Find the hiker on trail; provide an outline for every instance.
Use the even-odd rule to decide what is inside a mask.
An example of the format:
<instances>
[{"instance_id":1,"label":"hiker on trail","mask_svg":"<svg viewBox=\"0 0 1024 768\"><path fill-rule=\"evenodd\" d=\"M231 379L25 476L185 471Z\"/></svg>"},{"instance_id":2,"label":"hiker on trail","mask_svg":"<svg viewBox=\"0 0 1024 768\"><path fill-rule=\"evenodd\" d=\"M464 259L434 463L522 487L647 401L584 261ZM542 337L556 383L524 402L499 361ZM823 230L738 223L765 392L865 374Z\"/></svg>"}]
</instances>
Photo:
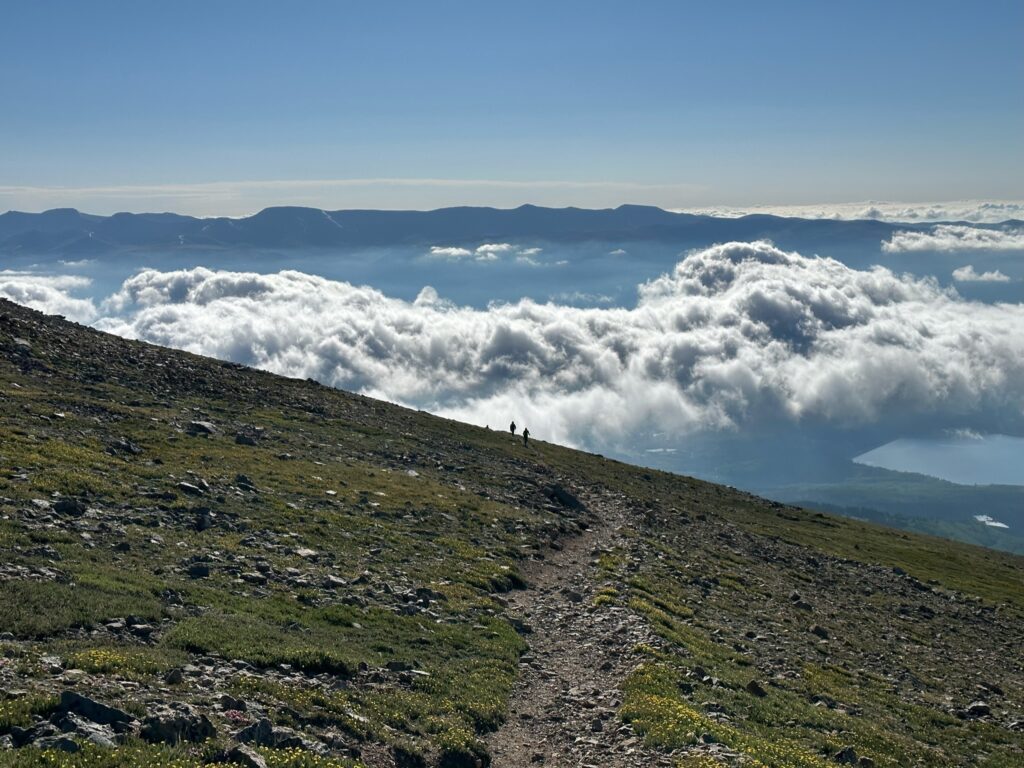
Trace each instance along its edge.
<instances>
[{"instance_id":1,"label":"hiker on trail","mask_svg":"<svg viewBox=\"0 0 1024 768\"><path fill-rule=\"evenodd\" d=\"M524 446L528 445L529 429L524 427L524 429L522 433L523 438Z\"/></svg>"},{"instance_id":2,"label":"hiker on trail","mask_svg":"<svg viewBox=\"0 0 1024 768\"><path fill-rule=\"evenodd\" d=\"M510 431L512 435L515 435L517 426L513 420L510 425Z\"/></svg>"}]
</instances>

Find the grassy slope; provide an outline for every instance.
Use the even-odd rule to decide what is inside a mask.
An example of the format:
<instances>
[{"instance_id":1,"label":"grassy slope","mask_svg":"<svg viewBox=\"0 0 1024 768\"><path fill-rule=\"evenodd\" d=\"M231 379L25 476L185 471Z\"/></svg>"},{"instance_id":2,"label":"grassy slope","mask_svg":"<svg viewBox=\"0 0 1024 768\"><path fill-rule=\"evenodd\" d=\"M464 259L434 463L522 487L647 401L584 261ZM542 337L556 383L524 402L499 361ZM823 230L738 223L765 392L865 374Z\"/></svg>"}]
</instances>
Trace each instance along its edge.
<instances>
[{"instance_id":1,"label":"grassy slope","mask_svg":"<svg viewBox=\"0 0 1024 768\"><path fill-rule=\"evenodd\" d=\"M994 661L1013 644L1024 601L1021 558L853 521L778 507L735 491L540 443L527 451L506 436L316 386L105 336L0 303L0 550L19 577L0 579L0 631L15 635L2 649L27 696L0 703L0 731L28 721L66 681L46 671L42 656L56 654L85 674L95 695L116 702L179 698L206 704L211 692L161 684L166 670L207 657L243 660L264 673L228 675L216 684L260 703L281 724L335 729L352 754L374 755L374 744L451 762L482 751L477 735L499 725L524 643L504 616L500 592L517 586L516 563L581 525L584 516L550 503L543 491L551 482L615 491L635 512L639 560L609 554L601 560L606 576L620 587L614 598L646 617L666 640L630 681L623 713L656 744L679 749L701 737L721 740L766 765L816 765L841 742L853 742L883 765L970 763L1010 764L1021 755L1021 737L1002 726L956 720L947 709L973 696L971 675L942 666L974 658L980 674L1000 674L1010 713L1021 710L1019 660L1000 671ZM804 616L794 617L786 595L797 586L820 606L839 601L813 619L842 633L842 641L808 641ZM917 584L927 590L929 605L945 600L955 606L925 624L897 613ZM34 499L83 498L91 512L54 525ZM157 628L148 640L100 626L129 614ZM750 677L773 676L769 696L752 702L742 689ZM189 436L184 427L197 418L218 425L212 437ZM719 679L719 685L690 685L695 665ZM256 446L235 444L235 432L263 430ZM152 764L184 756L139 746ZM209 578L190 579L186 568L196 561L210 564ZM933 659L928 638L939 623L946 639ZM201 497L182 492L181 481L210 486ZM386 663L426 671L429 677L386 671ZM842 702L845 710L814 705L814 694ZM195 530L202 507L211 510L212 528ZM417 588L428 597L413 613L405 608ZM111 447L121 437L140 448L138 455ZM745 638L752 627L771 636L764 642ZM324 587L328 574L346 581L344 588ZM917 578L915 583L891 573L895 565ZM263 572L266 585L242 579ZM291 665L287 675L270 675L281 664Z\"/></svg>"}]
</instances>

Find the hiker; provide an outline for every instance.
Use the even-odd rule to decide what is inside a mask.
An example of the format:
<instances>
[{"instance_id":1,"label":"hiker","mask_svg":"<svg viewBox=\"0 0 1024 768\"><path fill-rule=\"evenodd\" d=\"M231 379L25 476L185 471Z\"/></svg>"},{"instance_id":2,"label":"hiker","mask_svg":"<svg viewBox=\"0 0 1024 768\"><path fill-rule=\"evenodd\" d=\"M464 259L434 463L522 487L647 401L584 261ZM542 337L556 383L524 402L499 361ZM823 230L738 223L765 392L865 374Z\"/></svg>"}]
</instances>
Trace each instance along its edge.
<instances>
[{"instance_id":1,"label":"hiker","mask_svg":"<svg viewBox=\"0 0 1024 768\"><path fill-rule=\"evenodd\" d=\"M523 438L524 446L528 445L529 429L524 427L524 429L522 433Z\"/></svg>"},{"instance_id":2,"label":"hiker","mask_svg":"<svg viewBox=\"0 0 1024 768\"><path fill-rule=\"evenodd\" d=\"M510 431L512 435L515 435L517 427L514 421L512 421L510 425Z\"/></svg>"}]
</instances>

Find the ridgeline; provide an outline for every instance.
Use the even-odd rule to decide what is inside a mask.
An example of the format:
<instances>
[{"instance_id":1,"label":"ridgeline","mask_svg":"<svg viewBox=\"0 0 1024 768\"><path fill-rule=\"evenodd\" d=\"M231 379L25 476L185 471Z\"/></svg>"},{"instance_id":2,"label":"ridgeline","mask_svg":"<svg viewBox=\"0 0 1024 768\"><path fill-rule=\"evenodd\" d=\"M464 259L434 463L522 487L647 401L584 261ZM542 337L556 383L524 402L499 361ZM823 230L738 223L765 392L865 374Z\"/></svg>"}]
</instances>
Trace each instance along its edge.
<instances>
[{"instance_id":1,"label":"ridgeline","mask_svg":"<svg viewBox=\"0 0 1024 768\"><path fill-rule=\"evenodd\" d=\"M251 766L717 766L1020 766L1024 755L1024 558L787 506L694 479L629 466L602 457L454 422L336 390L104 334L0 300L0 766L189 766L220 762Z\"/></svg>"}]
</instances>

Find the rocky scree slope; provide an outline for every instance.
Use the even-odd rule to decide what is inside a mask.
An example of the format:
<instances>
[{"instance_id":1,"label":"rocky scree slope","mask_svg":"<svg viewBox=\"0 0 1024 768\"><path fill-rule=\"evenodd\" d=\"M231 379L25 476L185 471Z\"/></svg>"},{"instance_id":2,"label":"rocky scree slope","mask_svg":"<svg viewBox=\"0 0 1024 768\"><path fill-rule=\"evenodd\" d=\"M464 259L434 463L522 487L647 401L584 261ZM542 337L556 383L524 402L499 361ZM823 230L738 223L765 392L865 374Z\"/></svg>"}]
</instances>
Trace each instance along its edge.
<instances>
[{"instance_id":1,"label":"rocky scree slope","mask_svg":"<svg viewBox=\"0 0 1024 768\"><path fill-rule=\"evenodd\" d=\"M471 427L317 385L125 340L0 301L0 766L183 766L222 762L253 766L636 766L1019 765L1024 761L1023 560L1018 557L775 504L721 486L638 468L538 441L527 448L506 433Z\"/></svg>"}]
</instances>

